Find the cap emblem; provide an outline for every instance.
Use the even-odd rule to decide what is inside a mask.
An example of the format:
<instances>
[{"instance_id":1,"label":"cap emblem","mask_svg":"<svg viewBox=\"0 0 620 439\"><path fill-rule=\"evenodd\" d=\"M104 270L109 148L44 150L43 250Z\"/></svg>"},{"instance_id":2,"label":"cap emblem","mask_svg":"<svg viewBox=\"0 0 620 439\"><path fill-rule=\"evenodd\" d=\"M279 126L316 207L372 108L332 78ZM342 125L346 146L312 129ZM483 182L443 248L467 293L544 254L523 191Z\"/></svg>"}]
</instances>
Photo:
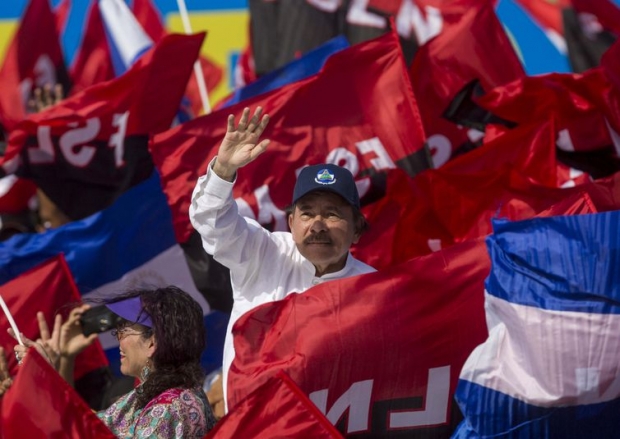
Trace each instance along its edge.
<instances>
[{"instance_id":1,"label":"cap emblem","mask_svg":"<svg viewBox=\"0 0 620 439\"><path fill-rule=\"evenodd\" d=\"M334 175L327 170L329 169L323 169L317 173L315 180L316 183L326 185L330 185L336 183L336 179Z\"/></svg>"}]
</instances>

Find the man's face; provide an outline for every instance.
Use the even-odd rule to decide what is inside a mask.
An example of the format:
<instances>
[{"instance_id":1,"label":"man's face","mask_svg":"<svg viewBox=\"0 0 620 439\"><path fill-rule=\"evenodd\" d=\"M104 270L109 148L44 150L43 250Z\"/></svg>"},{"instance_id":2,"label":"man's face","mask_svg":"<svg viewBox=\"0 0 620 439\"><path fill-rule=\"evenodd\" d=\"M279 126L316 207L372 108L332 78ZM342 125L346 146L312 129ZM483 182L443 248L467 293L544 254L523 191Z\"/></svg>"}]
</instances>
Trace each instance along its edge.
<instances>
[{"instance_id":1,"label":"man's face","mask_svg":"<svg viewBox=\"0 0 620 439\"><path fill-rule=\"evenodd\" d=\"M315 191L304 196L297 202L292 213L288 219L291 232L295 243L301 254L316 266L317 276L340 270L344 267L350 246L359 240L359 234L355 225L353 207L338 195L328 192L319 192Z\"/></svg>"}]
</instances>

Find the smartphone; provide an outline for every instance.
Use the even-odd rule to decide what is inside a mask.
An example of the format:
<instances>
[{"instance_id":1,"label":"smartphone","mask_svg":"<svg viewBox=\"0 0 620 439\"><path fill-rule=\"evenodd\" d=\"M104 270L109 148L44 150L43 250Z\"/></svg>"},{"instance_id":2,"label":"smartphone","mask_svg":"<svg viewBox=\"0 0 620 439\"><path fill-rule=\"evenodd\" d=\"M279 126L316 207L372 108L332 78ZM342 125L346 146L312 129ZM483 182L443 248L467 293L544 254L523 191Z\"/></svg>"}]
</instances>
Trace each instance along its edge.
<instances>
[{"instance_id":1,"label":"smartphone","mask_svg":"<svg viewBox=\"0 0 620 439\"><path fill-rule=\"evenodd\" d=\"M120 319L120 317L114 313L104 305L94 307L89 309L83 313L80 319L83 334L87 336L94 333L99 333L114 329Z\"/></svg>"}]
</instances>

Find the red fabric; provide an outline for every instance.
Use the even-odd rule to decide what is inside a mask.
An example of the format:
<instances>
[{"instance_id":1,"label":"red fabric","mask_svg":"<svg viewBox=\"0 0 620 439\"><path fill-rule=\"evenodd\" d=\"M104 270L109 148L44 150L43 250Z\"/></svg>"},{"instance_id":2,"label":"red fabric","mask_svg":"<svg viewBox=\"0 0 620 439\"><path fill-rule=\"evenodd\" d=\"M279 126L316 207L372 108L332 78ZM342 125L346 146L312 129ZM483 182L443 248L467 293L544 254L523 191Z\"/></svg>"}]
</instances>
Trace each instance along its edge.
<instances>
[{"instance_id":1,"label":"red fabric","mask_svg":"<svg viewBox=\"0 0 620 439\"><path fill-rule=\"evenodd\" d=\"M395 166L406 167L409 162L426 161L424 150L424 136L417 107L405 76L405 69L397 39L392 33L334 54L317 75L191 121L155 137L151 147L153 157L162 177L163 186L171 206L178 242L185 242L193 230L187 214L191 194L198 177L204 173L225 133L229 113L239 116L244 106L252 108L261 105L272 118L262 138L272 139L268 149L259 159L240 170L234 189L234 196L243 198L262 222L282 231L287 227L283 213L278 217L259 211L257 197L263 202L270 201L281 210L290 204L297 170L306 165L330 161L347 166L358 179L361 195L372 196L373 184L368 175L381 174ZM380 143L386 151L367 149L367 145L376 146Z\"/></svg>"},{"instance_id":2,"label":"red fabric","mask_svg":"<svg viewBox=\"0 0 620 439\"><path fill-rule=\"evenodd\" d=\"M80 397L70 385L60 377L56 371L32 348L28 353L13 384L2 399L2 431L3 437L10 438L27 437L31 438L48 437L83 439L112 439L116 437L112 433Z\"/></svg>"},{"instance_id":3,"label":"red fabric","mask_svg":"<svg viewBox=\"0 0 620 439\"><path fill-rule=\"evenodd\" d=\"M26 105L34 87L48 84L63 83L67 77L56 25L56 19L50 7L48 0L31 0L27 6L18 28L7 50L0 73L0 121L9 133L21 119L26 118Z\"/></svg>"},{"instance_id":4,"label":"red fabric","mask_svg":"<svg viewBox=\"0 0 620 439\"><path fill-rule=\"evenodd\" d=\"M105 37L104 29L102 20L97 1L90 3L88 17L84 25L84 32L82 37L82 41L75 57L75 60L71 69L71 77L73 82L72 95L80 92L89 86L113 79L115 75L114 69L111 61L107 41Z\"/></svg>"},{"instance_id":5,"label":"red fabric","mask_svg":"<svg viewBox=\"0 0 620 439\"><path fill-rule=\"evenodd\" d=\"M620 38L606 51L601 60L601 68L610 85L606 91L597 96L603 101L598 104L603 107L606 119L614 130L617 136L616 142L620 142L620 107ZM620 144L615 147L620 157Z\"/></svg>"},{"instance_id":6,"label":"red fabric","mask_svg":"<svg viewBox=\"0 0 620 439\"><path fill-rule=\"evenodd\" d=\"M547 123L541 127L532 126L515 129L489 143L456 158L440 169L428 170L412 179L401 173L392 171L388 176L384 197L372 205L364 207L363 211L371 227L362 237L353 250L355 256L378 269L390 266L473 237L484 236L491 232L490 218L495 216L508 191L511 171L521 172L537 182L554 187L556 182L555 169L555 151L551 126Z\"/></svg>"},{"instance_id":7,"label":"red fabric","mask_svg":"<svg viewBox=\"0 0 620 439\"><path fill-rule=\"evenodd\" d=\"M271 439L298 438L342 438L341 434L335 429L317 408L289 377L286 373L279 371L237 405L233 410L217 423L215 427L205 438L215 438L219 439L236 438Z\"/></svg>"},{"instance_id":8,"label":"red fabric","mask_svg":"<svg viewBox=\"0 0 620 439\"><path fill-rule=\"evenodd\" d=\"M0 287L0 293L11 313L20 331L31 340L36 340L40 335L36 313L40 311L44 314L51 332L55 315L60 313L66 318L69 310L66 305L79 302L80 296L64 258L62 255L51 258L46 262L26 272ZM97 341L76 357L75 373L74 378L78 379L87 373L102 367L107 366L108 362L100 343ZM0 344L8 354L7 358L10 372L13 376L20 370L12 353L16 342L4 329L0 334ZM11 327L5 315L0 313L0 327L5 328Z\"/></svg>"},{"instance_id":9,"label":"red fabric","mask_svg":"<svg viewBox=\"0 0 620 439\"><path fill-rule=\"evenodd\" d=\"M13 176L6 176L0 180L0 213L5 213L14 214L22 212L28 209L29 202L36 193L36 185L31 181Z\"/></svg>"},{"instance_id":10,"label":"red fabric","mask_svg":"<svg viewBox=\"0 0 620 439\"><path fill-rule=\"evenodd\" d=\"M371 10L380 12L386 15L396 15L398 12L404 0L368 0L367 4L367 8Z\"/></svg>"},{"instance_id":11,"label":"red fabric","mask_svg":"<svg viewBox=\"0 0 620 439\"><path fill-rule=\"evenodd\" d=\"M132 8L134 15L145 31L154 42L158 42L166 33L161 20L159 13L151 0L134 0ZM199 59L206 86L208 92L216 88L221 82L223 75L223 69L207 57L201 55ZM203 113L202 103L199 92L198 84L194 73L192 73L186 89L185 94L190 100L192 114L196 116Z\"/></svg>"},{"instance_id":12,"label":"red fabric","mask_svg":"<svg viewBox=\"0 0 620 439\"><path fill-rule=\"evenodd\" d=\"M567 136L563 139L570 139L570 145L560 139L557 145L566 150L587 151L604 148L613 143L606 123L620 123L620 110L613 102L611 79L615 68L595 68L584 74L550 74L524 78L494 89L477 100L478 104L500 117L518 123L534 123L551 115L557 119L557 132L565 131ZM610 50L620 46L617 42Z\"/></svg>"},{"instance_id":13,"label":"red fabric","mask_svg":"<svg viewBox=\"0 0 620 439\"><path fill-rule=\"evenodd\" d=\"M340 431L348 434L362 433L385 438L393 430L419 434L422 430L449 435L452 409L452 396L463 363L473 348L487 338L483 301L484 282L491 265L482 239L455 246L375 273L322 283L301 294L292 294L283 300L263 305L243 315L233 328L236 356L229 374L229 408L234 411L244 398L282 369L325 413L330 422L340 425L336 401L356 383L367 390L355 396L349 393L351 407ZM391 418L394 412L407 412L416 420L410 419L398 429ZM431 377L439 378L441 388Z\"/></svg>"},{"instance_id":14,"label":"red fabric","mask_svg":"<svg viewBox=\"0 0 620 439\"><path fill-rule=\"evenodd\" d=\"M604 28L620 35L620 7L609 0L571 0L570 2L578 13L588 13L593 14Z\"/></svg>"},{"instance_id":15,"label":"red fabric","mask_svg":"<svg viewBox=\"0 0 620 439\"><path fill-rule=\"evenodd\" d=\"M415 95L419 105L431 152L436 167L443 165L457 148L468 141L467 128L461 128L444 118L443 114L458 92L474 79L478 79L484 91L488 91L497 86L507 83L524 76L524 70L494 11L492 2L483 1L459 0L440 6L443 23L441 33L419 48L410 67L410 75Z\"/></svg>"},{"instance_id":16,"label":"red fabric","mask_svg":"<svg viewBox=\"0 0 620 439\"><path fill-rule=\"evenodd\" d=\"M44 123L52 126L52 135L58 135L65 131L68 123L83 123L87 118L98 117L112 119L112 113L121 113L128 110L132 116L129 120L126 135L161 132L168 128L176 112L187 78L191 72L199 49L206 34L202 33L194 35L168 35L141 57L131 69L118 78L105 82L64 100L59 104L31 116L20 125L17 134L11 135L5 158L5 162L13 157L21 146L18 141L29 135L34 135L38 126ZM175 69L165 68L173 64Z\"/></svg>"},{"instance_id":17,"label":"red fabric","mask_svg":"<svg viewBox=\"0 0 620 439\"><path fill-rule=\"evenodd\" d=\"M374 204L364 207L363 211L371 226L353 250L355 256L379 269L470 239L488 235L492 232L491 219L498 216L517 221L538 215L565 199L569 199L567 211L584 213L620 209L620 198L618 180L603 180L565 189L556 188L554 136L551 124L519 127L471 152L456 158L440 169L426 171L412 179L394 169L388 176L384 197Z\"/></svg>"},{"instance_id":18,"label":"red fabric","mask_svg":"<svg viewBox=\"0 0 620 439\"><path fill-rule=\"evenodd\" d=\"M2 164L4 169L35 180L38 186L72 219L82 218L106 207L122 192L150 175L153 167L147 144L148 136L168 129L177 112L182 95L204 37L203 33L190 36L180 35L168 35L151 49L125 74L113 80L95 85L59 103L22 121L11 134ZM81 203L76 203L73 197L80 197Z\"/></svg>"},{"instance_id":19,"label":"red fabric","mask_svg":"<svg viewBox=\"0 0 620 439\"><path fill-rule=\"evenodd\" d=\"M62 35L66 27L66 26L71 8L71 0L61 0L54 10L54 13L56 17L56 24L58 35Z\"/></svg>"}]
</instances>

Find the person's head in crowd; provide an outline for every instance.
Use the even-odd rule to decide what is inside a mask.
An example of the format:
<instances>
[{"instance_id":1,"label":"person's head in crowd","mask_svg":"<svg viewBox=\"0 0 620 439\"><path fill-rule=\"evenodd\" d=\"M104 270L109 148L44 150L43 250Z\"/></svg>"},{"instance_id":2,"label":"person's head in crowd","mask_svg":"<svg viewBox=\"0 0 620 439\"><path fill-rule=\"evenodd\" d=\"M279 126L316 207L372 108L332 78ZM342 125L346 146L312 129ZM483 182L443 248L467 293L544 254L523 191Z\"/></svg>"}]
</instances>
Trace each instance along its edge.
<instances>
[{"instance_id":1,"label":"person's head in crowd","mask_svg":"<svg viewBox=\"0 0 620 439\"><path fill-rule=\"evenodd\" d=\"M205 346L206 340L202 310L200 306L190 295L173 285L164 288L132 290L115 298L105 305L122 319L113 332L119 341L121 356L121 372L125 375L142 379L141 391L138 397L138 405L142 406L166 389L173 387L191 388L203 385L204 373L200 364L200 358Z\"/></svg>"},{"instance_id":2,"label":"person's head in crowd","mask_svg":"<svg viewBox=\"0 0 620 439\"><path fill-rule=\"evenodd\" d=\"M318 164L303 168L298 177L294 188L292 204L287 208L288 222L294 241L301 254L315 266L319 275L340 270L344 267L351 246L356 243L367 227L367 223L360 209L359 195L352 173L345 168L332 164Z\"/></svg>"}]
</instances>

